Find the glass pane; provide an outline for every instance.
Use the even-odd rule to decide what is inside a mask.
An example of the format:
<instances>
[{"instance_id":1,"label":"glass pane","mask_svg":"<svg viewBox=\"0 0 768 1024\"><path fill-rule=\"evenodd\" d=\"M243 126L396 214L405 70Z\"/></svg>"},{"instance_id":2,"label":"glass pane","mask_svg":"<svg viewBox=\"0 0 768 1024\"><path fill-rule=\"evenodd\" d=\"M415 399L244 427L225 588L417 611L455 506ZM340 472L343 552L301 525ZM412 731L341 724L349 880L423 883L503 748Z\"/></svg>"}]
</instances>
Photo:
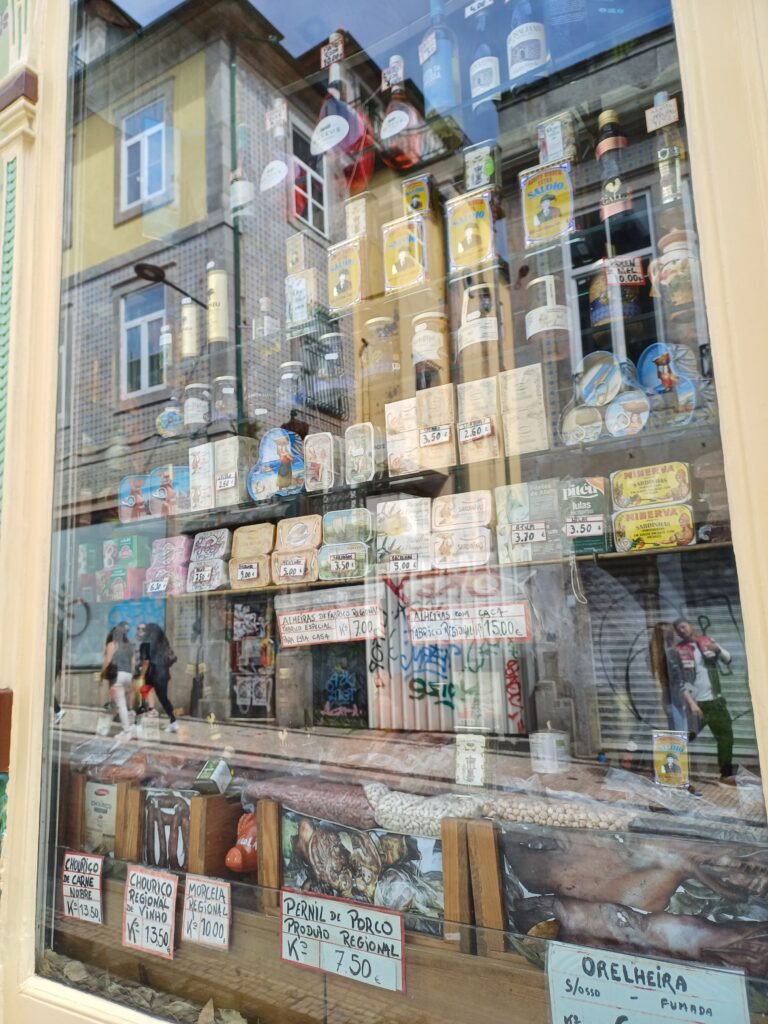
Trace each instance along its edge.
<instances>
[{"instance_id":1,"label":"glass pane","mask_svg":"<svg viewBox=\"0 0 768 1024\"><path fill-rule=\"evenodd\" d=\"M474 1024L512 1016L533 1024L704 1019L720 998L726 1024L765 1019L768 832L750 689L743 620L697 234L690 139L671 4L662 0L519 0L460 3L190 4L129 4L141 32L110 19L103 52L71 80L73 213L63 281L71 328L63 338L71 387L63 396L57 467L49 682L67 714L48 730L39 971L163 1020L317 1024L371 1021ZM103 127L122 111L128 199L161 194L167 121L178 138L178 202L117 225ZM574 1005L547 1001L557 977L571 982ZM104 923L90 894L100 865L103 854ZM67 851L85 859L62 892ZM118 402L110 366L134 400Z\"/></svg>"}]
</instances>

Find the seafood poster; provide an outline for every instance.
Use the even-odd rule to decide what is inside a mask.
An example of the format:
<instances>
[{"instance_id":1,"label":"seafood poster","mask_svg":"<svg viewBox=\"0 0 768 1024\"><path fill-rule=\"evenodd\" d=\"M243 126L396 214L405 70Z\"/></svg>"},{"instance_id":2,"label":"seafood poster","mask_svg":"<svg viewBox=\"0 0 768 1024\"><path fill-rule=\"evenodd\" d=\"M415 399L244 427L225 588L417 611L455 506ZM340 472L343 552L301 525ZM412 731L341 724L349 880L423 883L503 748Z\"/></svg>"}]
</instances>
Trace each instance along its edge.
<instances>
[{"instance_id":1,"label":"seafood poster","mask_svg":"<svg viewBox=\"0 0 768 1024\"><path fill-rule=\"evenodd\" d=\"M670 1024L681 1021L711 1021L715 1024L747 1024L750 1020L744 976L734 972L686 966L553 942L548 945L547 969L552 1021L557 1024L632 1024L636 1021L652 1021L656 1024Z\"/></svg>"},{"instance_id":2,"label":"seafood poster","mask_svg":"<svg viewBox=\"0 0 768 1024\"><path fill-rule=\"evenodd\" d=\"M406 927L439 936L444 909L442 851L440 839L398 834L381 829L363 830L309 816L283 807L281 832L284 886L301 892L341 898L404 913Z\"/></svg>"},{"instance_id":3,"label":"seafood poster","mask_svg":"<svg viewBox=\"0 0 768 1024\"><path fill-rule=\"evenodd\" d=\"M604 832L507 824L501 830L505 906L508 930L518 935L548 939L632 955L698 962L762 977L768 957L768 898L768 866L764 848L753 844L637 833ZM581 1013L584 1023L601 1024L603 1017ZM581 982L602 991L598 976ZM720 1018L723 1024L735 1024L737 1017ZM654 1021L668 1019L660 1014L652 1016ZM710 1019L707 1014L685 1019Z\"/></svg>"}]
</instances>

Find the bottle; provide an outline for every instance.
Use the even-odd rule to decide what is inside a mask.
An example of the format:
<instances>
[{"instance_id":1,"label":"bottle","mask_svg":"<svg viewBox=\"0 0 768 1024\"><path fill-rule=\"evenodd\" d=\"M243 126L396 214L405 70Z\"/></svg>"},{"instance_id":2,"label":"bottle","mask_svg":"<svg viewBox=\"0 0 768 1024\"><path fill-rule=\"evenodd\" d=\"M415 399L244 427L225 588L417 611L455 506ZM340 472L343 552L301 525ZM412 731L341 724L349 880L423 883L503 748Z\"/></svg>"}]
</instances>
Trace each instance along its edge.
<instances>
[{"instance_id":1,"label":"bottle","mask_svg":"<svg viewBox=\"0 0 768 1024\"><path fill-rule=\"evenodd\" d=\"M685 159L685 146L677 122L659 128L656 134L657 146L657 164L660 182L662 205L679 202L682 198L682 164ZM669 94L663 90L654 96L654 107L661 107L669 101Z\"/></svg>"},{"instance_id":2,"label":"bottle","mask_svg":"<svg viewBox=\"0 0 768 1024\"><path fill-rule=\"evenodd\" d=\"M585 58L593 47L594 41L590 33L588 0L544 0L543 12L548 44L553 67L562 68L567 67Z\"/></svg>"},{"instance_id":3,"label":"bottle","mask_svg":"<svg viewBox=\"0 0 768 1024\"><path fill-rule=\"evenodd\" d=\"M469 81L472 104L472 125L471 134L474 142L497 139L499 128L498 112L494 102L501 98L500 84L501 80L499 57L493 51L488 33L487 16L492 2L475 14L475 37L476 43L472 60L469 69Z\"/></svg>"},{"instance_id":4,"label":"bottle","mask_svg":"<svg viewBox=\"0 0 768 1024\"><path fill-rule=\"evenodd\" d=\"M311 142L312 155L330 153L339 161L350 195L362 191L371 177L375 159L373 134L368 118L351 105L349 88L340 60L330 65L328 89ZM339 46L343 55L343 31L339 30L330 36L329 43Z\"/></svg>"},{"instance_id":5,"label":"bottle","mask_svg":"<svg viewBox=\"0 0 768 1024\"><path fill-rule=\"evenodd\" d=\"M600 214L602 222L631 210L633 205L632 196L623 175L623 165L622 152L628 145L627 137L622 132L618 115L615 110L608 109L601 112L598 120L599 138L595 152L595 156L600 165L601 181L601 199Z\"/></svg>"},{"instance_id":6,"label":"bottle","mask_svg":"<svg viewBox=\"0 0 768 1024\"><path fill-rule=\"evenodd\" d=\"M218 267L214 260L207 263L207 340L209 344L224 343L229 342L229 299L227 273L225 269Z\"/></svg>"},{"instance_id":7,"label":"bottle","mask_svg":"<svg viewBox=\"0 0 768 1024\"><path fill-rule=\"evenodd\" d=\"M514 86L522 77L527 77L545 65L548 61L546 31L542 18L539 0L512 0L510 31L507 37L508 72L510 83Z\"/></svg>"},{"instance_id":8,"label":"bottle","mask_svg":"<svg viewBox=\"0 0 768 1024\"><path fill-rule=\"evenodd\" d=\"M391 96L381 125L380 136L382 159L386 165L399 170L407 170L415 166L421 159L425 127L423 119L417 109L408 99L405 92L405 73L403 57L394 54L390 59L388 73Z\"/></svg>"},{"instance_id":9,"label":"bottle","mask_svg":"<svg viewBox=\"0 0 768 1024\"><path fill-rule=\"evenodd\" d=\"M184 297L181 301L181 325L180 329L181 339L181 359L197 357L199 351L198 322L198 311L196 305L190 297Z\"/></svg>"},{"instance_id":10,"label":"bottle","mask_svg":"<svg viewBox=\"0 0 768 1024\"><path fill-rule=\"evenodd\" d=\"M170 375L173 359L173 336L170 325L167 323L162 324L158 342L163 382L170 383Z\"/></svg>"},{"instance_id":11,"label":"bottle","mask_svg":"<svg viewBox=\"0 0 768 1024\"><path fill-rule=\"evenodd\" d=\"M252 329L252 338L255 353L259 359L265 359L279 352L281 348L281 324L279 318L273 315L271 308L271 300L267 297L261 297L259 301L259 315L254 319Z\"/></svg>"},{"instance_id":12,"label":"bottle","mask_svg":"<svg viewBox=\"0 0 768 1024\"><path fill-rule=\"evenodd\" d=\"M448 115L458 122L461 93L458 44L454 32L448 27L445 17L443 0L430 0L431 25L425 34L419 47L419 57L422 69L423 92L427 119Z\"/></svg>"}]
</instances>

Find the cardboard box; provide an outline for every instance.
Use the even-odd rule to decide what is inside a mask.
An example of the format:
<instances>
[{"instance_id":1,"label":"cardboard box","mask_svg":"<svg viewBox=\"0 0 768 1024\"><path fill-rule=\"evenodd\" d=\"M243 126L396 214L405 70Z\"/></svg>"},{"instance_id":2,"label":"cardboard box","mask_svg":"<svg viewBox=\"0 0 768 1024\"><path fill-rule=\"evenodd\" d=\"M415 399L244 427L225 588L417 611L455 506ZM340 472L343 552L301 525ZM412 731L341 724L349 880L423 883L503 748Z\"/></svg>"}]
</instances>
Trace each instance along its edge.
<instances>
[{"instance_id":1,"label":"cardboard box","mask_svg":"<svg viewBox=\"0 0 768 1024\"><path fill-rule=\"evenodd\" d=\"M601 477L564 479L560 483L560 511L563 551L567 555L573 553L577 555L608 552L612 549L611 534L610 503L607 479Z\"/></svg>"},{"instance_id":2,"label":"cardboard box","mask_svg":"<svg viewBox=\"0 0 768 1024\"><path fill-rule=\"evenodd\" d=\"M212 441L190 447L188 455L189 463L190 493L190 511L205 511L215 507L214 473L214 449Z\"/></svg>"},{"instance_id":3,"label":"cardboard box","mask_svg":"<svg viewBox=\"0 0 768 1024\"><path fill-rule=\"evenodd\" d=\"M215 441L214 446L214 478L215 504L217 508L230 507L248 501L247 483L249 470L258 461L258 441L251 438L231 436Z\"/></svg>"}]
</instances>

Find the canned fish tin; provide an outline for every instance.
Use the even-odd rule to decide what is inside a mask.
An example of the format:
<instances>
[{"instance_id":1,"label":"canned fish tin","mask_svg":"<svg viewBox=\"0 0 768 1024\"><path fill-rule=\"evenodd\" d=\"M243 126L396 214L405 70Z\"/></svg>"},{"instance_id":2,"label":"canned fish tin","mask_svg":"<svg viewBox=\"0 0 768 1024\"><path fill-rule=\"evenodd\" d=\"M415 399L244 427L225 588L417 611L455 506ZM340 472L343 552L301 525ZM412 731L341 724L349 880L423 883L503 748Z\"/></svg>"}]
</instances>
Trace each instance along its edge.
<instances>
[{"instance_id":1,"label":"canned fish tin","mask_svg":"<svg viewBox=\"0 0 768 1024\"><path fill-rule=\"evenodd\" d=\"M366 578L369 568L369 549L367 544L360 542L338 544L326 544L321 547L318 556L320 580L350 580Z\"/></svg>"},{"instance_id":2,"label":"canned fish tin","mask_svg":"<svg viewBox=\"0 0 768 1024\"><path fill-rule=\"evenodd\" d=\"M319 546L322 540L322 517L318 515L307 515L307 516L284 519L278 523L276 548L281 551L308 548L315 548Z\"/></svg>"},{"instance_id":3,"label":"canned fish tin","mask_svg":"<svg viewBox=\"0 0 768 1024\"><path fill-rule=\"evenodd\" d=\"M614 508L618 510L688 501L691 495L690 467L685 463L675 461L648 466L618 470L611 474L611 491Z\"/></svg>"},{"instance_id":4,"label":"canned fish tin","mask_svg":"<svg viewBox=\"0 0 768 1024\"><path fill-rule=\"evenodd\" d=\"M252 556L248 558L232 558L229 562L229 579L231 588L237 590L243 590L260 589L271 584L271 560L268 554Z\"/></svg>"},{"instance_id":5,"label":"canned fish tin","mask_svg":"<svg viewBox=\"0 0 768 1024\"><path fill-rule=\"evenodd\" d=\"M371 540L373 535L373 522L371 513L366 507L335 510L325 513L323 517L323 538L326 544L339 543L360 542L365 543Z\"/></svg>"},{"instance_id":6,"label":"canned fish tin","mask_svg":"<svg viewBox=\"0 0 768 1024\"><path fill-rule=\"evenodd\" d=\"M693 509L688 505L684 504L651 507L643 509L631 509L617 513L613 518L613 526L616 549L620 551L643 550L654 548L668 548L690 546L696 543Z\"/></svg>"},{"instance_id":7,"label":"canned fish tin","mask_svg":"<svg viewBox=\"0 0 768 1024\"><path fill-rule=\"evenodd\" d=\"M211 559L203 561L194 561L190 563L187 574L187 593L193 593L206 592L225 589L229 586L229 578L228 563L222 559Z\"/></svg>"},{"instance_id":8,"label":"canned fish tin","mask_svg":"<svg viewBox=\"0 0 768 1024\"><path fill-rule=\"evenodd\" d=\"M238 528L234 531L232 545L232 558L243 559L253 558L257 556L269 554L274 547L275 537L275 526L271 523L258 523Z\"/></svg>"},{"instance_id":9,"label":"canned fish tin","mask_svg":"<svg viewBox=\"0 0 768 1024\"><path fill-rule=\"evenodd\" d=\"M345 473L346 483L350 486L357 486L374 480L385 464L386 450L381 432L369 422L350 425L345 432Z\"/></svg>"},{"instance_id":10,"label":"canned fish tin","mask_svg":"<svg viewBox=\"0 0 768 1024\"><path fill-rule=\"evenodd\" d=\"M209 387L205 384L199 383L190 383L184 389L183 415L185 428L194 430L207 426L210 421L210 410L211 396Z\"/></svg>"},{"instance_id":11,"label":"canned fish tin","mask_svg":"<svg viewBox=\"0 0 768 1024\"><path fill-rule=\"evenodd\" d=\"M216 559L223 560L229 557L231 549L232 535L229 529L222 528L217 530L201 532L195 535L190 558L191 562L208 561Z\"/></svg>"},{"instance_id":12,"label":"canned fish tin","mask_svg":"<svg viewBox=\"0 0 768 1024\"><path fill-rule=\"evenodd\" d=\"M433 566L437 569L449 569L478 567L488 565L491 561L493 547L491 530L484 527L473 527L469 528L449 530L433 534L431 538L431 550Z\"/></svg>"},{"instance_id":13,"label":"canned fish tin","mask_svg":"<svg viewBox=\"0 0 768 1024\"><path fill-rule=\"evenodd\" d=\"M304 442L305 486L308 493L329 491L342 482L343 443L340 438L328 432L308 434Z\"/></svg>"},{"instance_id":14,"label":"canned fish tin","mask_svg":"<svg viewBox=\"0 0 768 1024\"><path fill-rule=\"evenodd\" d=\"M474 526L489 526L493 518L493 499L490 490L480 490L451 495L442 495L435 498L432 507L432 530L439 531Z\"/></svg>"}]
</instances>

